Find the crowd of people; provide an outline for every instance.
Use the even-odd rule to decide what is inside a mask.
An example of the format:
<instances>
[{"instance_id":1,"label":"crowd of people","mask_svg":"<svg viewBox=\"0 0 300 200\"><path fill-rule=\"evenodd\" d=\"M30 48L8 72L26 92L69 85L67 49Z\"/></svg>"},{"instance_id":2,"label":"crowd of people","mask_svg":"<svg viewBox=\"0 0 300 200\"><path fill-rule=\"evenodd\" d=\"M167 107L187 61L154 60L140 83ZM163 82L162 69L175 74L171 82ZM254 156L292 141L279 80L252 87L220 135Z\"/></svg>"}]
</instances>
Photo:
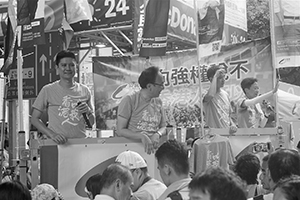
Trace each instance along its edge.
<instances>
[{"instance_id":1,"label":"crowd of people","mask_svg":"<svg viewBox=\"0 0 300 200\"><path fill-rule=\"evenodd\" d=\"M174 140L168 140L159 146L155 153L155 157L157 161L157 166L162 182L153 178L149 175L147 161L141 155L136 152L129 150L122 152L116 157L115 162L111 164L103 171L92 176L87 180L85 191L89 200L176 200L180 199L185 200L258 200L262 199L269 200L300 200L300 155L298 151L289 149L281 148L269 153L263 158L261 163L257 155L250 153L246 153L238 158L232 169L226 169L219 166L213 166L209 167L202 172L191 176L189 172L190 168L188 152L185 144ZM18 181L8 181L0 184L0 200L62 200L63 196L51 185L46 183L40 184L31 190Z\"/></svg>"}]
</instances>

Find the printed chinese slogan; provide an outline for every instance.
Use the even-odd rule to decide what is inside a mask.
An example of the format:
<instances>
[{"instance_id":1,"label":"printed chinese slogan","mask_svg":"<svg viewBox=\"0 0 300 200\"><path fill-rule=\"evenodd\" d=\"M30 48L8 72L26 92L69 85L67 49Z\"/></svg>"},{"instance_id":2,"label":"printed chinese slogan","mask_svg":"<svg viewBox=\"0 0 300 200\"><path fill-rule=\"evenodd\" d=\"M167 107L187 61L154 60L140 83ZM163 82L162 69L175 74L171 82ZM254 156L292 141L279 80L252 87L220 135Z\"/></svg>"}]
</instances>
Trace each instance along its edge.
<instances>
[{"instance_id":1,"label":"printed chinese slogan","mask_svg":"<svg viewBox=\"0 0 300 200\"><path fill-rule=\"evenodd\" d=\"M140 73L144 68L153 65L159 66L165 79L165 87L160 96L163 102L167 117L167 122L175 126L182 126L191 127L200 121L200 110L201 96L199 88L199 76L197 62L197 54L196 49L169 53L166 56L151 58L150 61L140 57L93 57L93 64L95 101L97 124L97 128L102 129L111 129L115 127L117 115L117 107L122 98L126 95L139 90L139 86L137 80ZM209 88L209 83L206 77L206 71L209 66L216 65L221 65L225 67L227 71L227 75L225 88L228 92L233 103L236 99L242 95L242 90L240 87L241 80L246 77L256 77L262 86L259 92L263 93L269 91L273 88L273 71L271 63L271 54L270 41L266 39L222 47L221 52L215 55L202 58L200 67L202 84L202 93Z\"/></svg>"}]
</instances>

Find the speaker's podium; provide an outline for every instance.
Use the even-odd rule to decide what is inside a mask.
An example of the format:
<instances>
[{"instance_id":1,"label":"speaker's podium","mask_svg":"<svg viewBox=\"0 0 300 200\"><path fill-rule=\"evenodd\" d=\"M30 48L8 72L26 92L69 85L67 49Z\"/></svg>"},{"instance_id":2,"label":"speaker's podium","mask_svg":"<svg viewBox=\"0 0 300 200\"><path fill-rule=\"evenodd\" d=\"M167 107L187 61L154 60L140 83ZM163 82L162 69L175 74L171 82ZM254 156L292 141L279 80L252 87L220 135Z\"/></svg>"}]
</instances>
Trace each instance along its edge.
<instances>
[{"instance_id":1,"label":"speaker's podium","mask_svg":"<svg viewBox=\"0 0 300 200\"><path fill-rule=\"evenodd\" d=\"M63 196L65 200L82 199L87 199L87 196L84 190L87 179L93 175L99 173L101 174L107 166L114 162L118 154L126 150L130 150L138 152L147 162L149 174L160 181L159 173L157 169L157 165L154 154L149 155L145 153L143 144L137 141L131 140L121 137L115 137L113 138L97 138L75 139L69 139L66 145L58 145L51 140L47 140L43 141L40 147L40 183L48 183L53 185Z\"/></svg>"}]
</instances>

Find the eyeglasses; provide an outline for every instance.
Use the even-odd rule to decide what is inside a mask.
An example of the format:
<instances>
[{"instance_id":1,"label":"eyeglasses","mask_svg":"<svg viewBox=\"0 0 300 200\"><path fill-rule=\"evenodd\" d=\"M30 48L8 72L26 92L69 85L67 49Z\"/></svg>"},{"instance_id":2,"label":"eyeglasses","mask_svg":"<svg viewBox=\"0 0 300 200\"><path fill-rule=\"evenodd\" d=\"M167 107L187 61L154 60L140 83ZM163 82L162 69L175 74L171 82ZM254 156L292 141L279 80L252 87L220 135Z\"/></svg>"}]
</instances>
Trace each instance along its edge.
<instances>
[{"instance_id":1,"label":"eyeglasses","mask_svg":"<svg viewBox=\"0 0 300 200\"><path fill-rule=\"evenodd\" d=\"M164 83L158 84L160 83L151 83L154 85L161 86L159 87L164 87Z\"/></svg>"}]
</instances>

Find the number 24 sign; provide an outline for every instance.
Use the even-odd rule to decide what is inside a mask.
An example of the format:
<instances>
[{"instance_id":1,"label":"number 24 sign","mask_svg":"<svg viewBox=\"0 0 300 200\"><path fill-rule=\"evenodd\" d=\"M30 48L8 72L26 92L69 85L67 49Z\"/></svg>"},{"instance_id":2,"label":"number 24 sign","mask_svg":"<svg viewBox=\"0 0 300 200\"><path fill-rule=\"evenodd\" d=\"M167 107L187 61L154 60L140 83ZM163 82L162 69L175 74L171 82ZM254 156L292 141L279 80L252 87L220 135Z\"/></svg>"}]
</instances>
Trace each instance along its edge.
<instances>
[{"instance_id":1,"label":"number 24 sign","mask_svg":"<svg viewBox=\"0 0 300 200\"><path fill-rule=\"evenodd\" d=\"M91 23L92 27L99 28L100 28L125 25L126 24L130 24L133 20L132 12L133 2L135 0L89 0L89 3L93 8L92 12L93 20Z\"/></svg>"}]
</instances>

